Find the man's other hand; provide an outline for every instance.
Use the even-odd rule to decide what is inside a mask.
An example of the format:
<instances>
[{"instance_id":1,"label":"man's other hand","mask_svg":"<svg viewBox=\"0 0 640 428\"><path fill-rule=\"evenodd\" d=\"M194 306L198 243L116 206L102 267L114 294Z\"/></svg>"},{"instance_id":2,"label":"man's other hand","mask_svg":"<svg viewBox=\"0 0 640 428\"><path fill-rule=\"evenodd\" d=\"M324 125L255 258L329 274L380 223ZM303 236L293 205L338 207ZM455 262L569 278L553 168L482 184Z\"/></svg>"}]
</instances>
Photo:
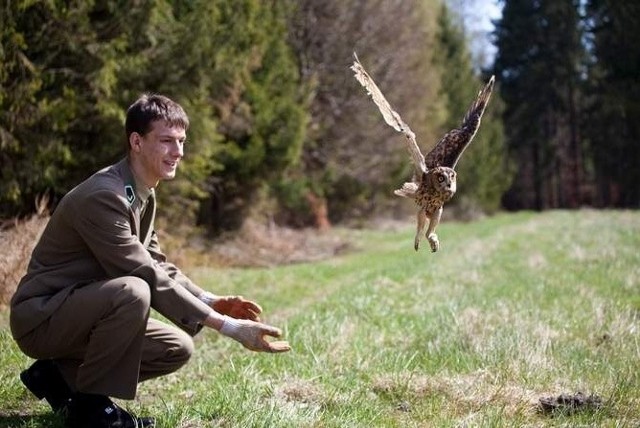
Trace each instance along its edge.
<instances>
[{"instance_id":1,"label":"man's other hand","mask_svg":"<svg viewBox=\"0 0 640 428\"><path fill-rule=\"evenodd\" d=\"M238 319L245 319L255 321L260 321L259 315L262 313L262 308L255 302L245 299L241 296L217 296L209 305L217 312L223 315Z\"/></svg>"},{"instance_id":2,"label":"man's other hand","mask_svg":"<svg viewBox=\"0 0 640 428\"><path fill-rule=\"evenodd\" d=\"M289 351L291 348L287 341L274 341L270 342L265 339L265 336L269 336L279 338L282 333L280 329L263 323L240 319L234 319L229 317L225 317L224 322L220 330L221 333L240 342L246 348L253 351L262 352L280 353Z\"/></svg>"}]
</instances>

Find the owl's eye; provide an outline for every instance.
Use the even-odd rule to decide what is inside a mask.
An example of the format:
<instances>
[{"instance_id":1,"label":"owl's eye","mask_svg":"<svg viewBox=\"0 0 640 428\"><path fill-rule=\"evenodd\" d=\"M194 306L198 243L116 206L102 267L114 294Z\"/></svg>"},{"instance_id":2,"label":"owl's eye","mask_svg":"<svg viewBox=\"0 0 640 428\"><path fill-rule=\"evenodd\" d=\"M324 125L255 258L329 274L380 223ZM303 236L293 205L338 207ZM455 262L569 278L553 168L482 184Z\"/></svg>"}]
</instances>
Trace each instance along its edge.
<instances>
[{"instance_id":1,"label":"owl's eye","mask_svg":"<svg viewBox=\"0 0 640 428\"><path fill-rule=\"evenodd\" d=\"M439 176L438 175L438 180L441 184L445 179L442 175Z\"/></svg>"}]
</instances>

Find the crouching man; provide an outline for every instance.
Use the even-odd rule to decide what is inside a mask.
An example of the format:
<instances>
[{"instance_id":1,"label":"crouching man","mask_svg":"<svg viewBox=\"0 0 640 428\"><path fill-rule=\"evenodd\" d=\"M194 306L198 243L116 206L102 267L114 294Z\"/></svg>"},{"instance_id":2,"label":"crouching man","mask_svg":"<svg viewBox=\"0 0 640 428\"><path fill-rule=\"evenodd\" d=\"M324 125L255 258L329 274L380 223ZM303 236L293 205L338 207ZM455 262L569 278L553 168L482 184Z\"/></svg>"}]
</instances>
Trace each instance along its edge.
<instances>
[{"instance_id":1,"label":"crouching man","mask_svg":"<svg viewBox=\"0 0 640 428\"><path fill-rule=\"evenodd\" d=\"M286 341L267 341L265 336L280 337L280 329L259 322L260 305L238 296L217 296L198 287L162 254L154 228L156 205L154 190L160 181L174 178L182 157L189 121L180 105L161 95L144 95L128 108L126 119L127 154L121 161L96 173L73 189L60 201L33 252L26 275L21 280L11 302L10 322L12 334L21 350L36 362L19 376L28 389L40 399L45 398L54 410L64 412L69 427L151 427L155 425L154 418L134 416L115 404L110 398L134 399L138 382L175 372L188 361L194 349L192 338L205 325L239 342L251 351L284 352L291 349ZM178 326L169 325L149 317L151 307Z\"/></svg>"}]
</instances>

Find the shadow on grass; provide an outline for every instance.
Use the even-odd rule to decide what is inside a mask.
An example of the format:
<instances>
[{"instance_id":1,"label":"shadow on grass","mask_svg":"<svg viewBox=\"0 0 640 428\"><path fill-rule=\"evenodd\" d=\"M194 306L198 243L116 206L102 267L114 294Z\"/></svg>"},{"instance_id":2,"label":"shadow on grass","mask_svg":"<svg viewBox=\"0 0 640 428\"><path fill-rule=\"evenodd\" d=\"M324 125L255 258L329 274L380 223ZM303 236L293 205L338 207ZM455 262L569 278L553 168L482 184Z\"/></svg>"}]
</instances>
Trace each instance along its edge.
<instances>
[{"instance_id":1,"label":"shadow on grass","mask_svg":"<svg viewBox=\"0 0 640 428\"><path fill-rule=\"evenodd\" d=\"M63 419L59 416L52 413L43 413L39 414L13 414L15 415L7 414L0 414L0 428L64 428Z\"/></svg>"}]
</instances>

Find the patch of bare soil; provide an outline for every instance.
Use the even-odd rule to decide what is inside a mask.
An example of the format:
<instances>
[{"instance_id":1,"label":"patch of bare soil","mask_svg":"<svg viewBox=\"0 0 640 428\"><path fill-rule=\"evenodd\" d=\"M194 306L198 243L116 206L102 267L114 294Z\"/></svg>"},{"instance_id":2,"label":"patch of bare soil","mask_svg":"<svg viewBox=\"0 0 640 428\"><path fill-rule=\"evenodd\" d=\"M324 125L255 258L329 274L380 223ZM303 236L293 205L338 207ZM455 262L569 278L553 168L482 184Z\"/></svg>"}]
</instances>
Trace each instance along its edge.
<instances>
[{"instance_id":1,"label":"patch of bare soil","mask_svg":"<svg viewBox=\"0 0 640 428\"><path fill-rule=\"evenodd\" d=\"M557 396L543 397L539 399L539 410L543 413L551 414L557 412L568 413L572 413L583 410L597 410L601 408L603 404L602 398L596 395L586 395L580 391L575 394L561 394Z\"/></svg>"}]
</instances>

